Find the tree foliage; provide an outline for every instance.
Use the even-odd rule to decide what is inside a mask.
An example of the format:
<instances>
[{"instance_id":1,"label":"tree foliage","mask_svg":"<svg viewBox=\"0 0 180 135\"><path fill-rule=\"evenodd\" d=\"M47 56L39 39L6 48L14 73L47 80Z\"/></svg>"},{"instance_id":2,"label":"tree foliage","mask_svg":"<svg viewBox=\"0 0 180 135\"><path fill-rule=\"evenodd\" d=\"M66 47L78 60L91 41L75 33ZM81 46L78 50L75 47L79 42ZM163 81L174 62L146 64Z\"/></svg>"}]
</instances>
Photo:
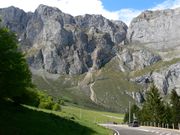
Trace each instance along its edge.
<instances>
[{"instance_id":1,"label":"tree foliage","mask_svg":"<svg viewBox=\"0 0 180 135\"><path fill-rule=\"evenodd\" d=\"M31 74L23 54L18 50L18 44L16 35L12 32L5 28L0 28L0 98L2 98L6 97L11 98L19 96L21 96L26 89L27 88L32 86L31 79Z\"/></svg>"},{"instance_id":2,"label":"tree foliage","mask_svg":"<svg viewBox=\"0 0 180 135\"><path fill-rule=\"evenodd\" d=\"M172 116L172 120L176 127L178 126L178 122L180 122L180 97L174 89L173 89L171 93L171 98L170 96L171 102L170 100L171 106Z\"/></svg>"},{"instance_id":3,"label":"tree foliage","mask_svg":"<svg viewBox=\"0 0 180 135\"><path fill-rule=\"evenodd\" d=\"M16 35L12 32L6 28L0 26L0 99L6 98L10 98L11 99L17 104L21 103L31 105L42 108L55 110L59 110L61 109L59 104L54 102L52 97L47 95L44 93L37 90L33 85L31 79L31 73L28 67L28 65L24 56L20 50L18 48L18 43Z\"/></svg>"},{"instance_id":4,"label":"tree foliage","mask_svg":"<svg viewBox=\"0 0 180 135\"><path fill-rule=\"evenodd\" d=\"M146 123L152 123L156 124L156 126L164 124L168 124L171 128L173 127L178 128L178 123L180 123L180 97L175 90L172 90L170 97L170 102L168 102L164 101L160 95L158 88L153 84L150 88L145 95L145 100L143 104L142 103L142 108L140 109L135 106L132 106L131 109L131 121L133 117L132 114L135 113L139 122ZM126 113L124 118L124 122L127 122L129 118L129 113Z\"/></svg>"},{"instance_id":5,"label":"tree foliage","mask_svg":"<svg viewBox=\"0 0 180 135\"><path fill-rule=\"evenodd\" d=\"M52 110L56 111L60 111L61 109L61 107L59 103L54 101L52 96L50 96L41 91L38 91L38 93L39 105L37 107L39 108Z\"/></svg>"},{"instance_id":6,"label":"tree foliage","mask_svg":"<svg viewBox=\"0 0 180 135\"><path fill-rule=\"evenodd\" d=\"M164 116L165 108L164 104L163 103L162 99L158 90L155 86L156 85L152 85L150 89L146 94L146 98L145 102L143 106L142 112L143 116L142 114L142 120L145 121L159 122L162 122Z\"/></svg>"}]
</instances>

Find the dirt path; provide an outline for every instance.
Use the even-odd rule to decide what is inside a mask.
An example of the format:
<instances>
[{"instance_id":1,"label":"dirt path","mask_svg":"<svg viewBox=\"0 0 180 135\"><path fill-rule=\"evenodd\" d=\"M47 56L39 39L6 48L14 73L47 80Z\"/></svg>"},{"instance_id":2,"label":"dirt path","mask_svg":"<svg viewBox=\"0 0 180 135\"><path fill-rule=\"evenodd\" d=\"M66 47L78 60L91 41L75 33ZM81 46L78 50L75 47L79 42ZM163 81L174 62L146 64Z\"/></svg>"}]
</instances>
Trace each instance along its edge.
<instances>
[{"instance_id":1,"label":"dirt path","mask_svg":"<svg viewBox=\"0 0 180 135\"><path fill-rule=\"evenodd\" d=\"M90 84L90 93L91 91L90 95L90 99L94 102L96 103L97 102L96 95L93 89L93 85L96 83L94 82Z\"/></svg>"}]
</instances>

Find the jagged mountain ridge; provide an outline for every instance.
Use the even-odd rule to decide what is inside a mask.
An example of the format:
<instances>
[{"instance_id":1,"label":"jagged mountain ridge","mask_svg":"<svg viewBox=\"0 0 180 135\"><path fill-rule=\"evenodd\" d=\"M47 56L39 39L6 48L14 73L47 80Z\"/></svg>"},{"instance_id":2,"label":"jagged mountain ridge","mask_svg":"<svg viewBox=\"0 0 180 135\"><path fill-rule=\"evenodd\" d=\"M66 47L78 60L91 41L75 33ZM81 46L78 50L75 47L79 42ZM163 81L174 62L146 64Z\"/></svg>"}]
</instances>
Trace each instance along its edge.
<instances>
[{"instance_id":1,"label":"jagged mountain ridge","mask_svg":"<svg viewBox=\"0 0 180 135\"><path fill-rule=\"evenodd\" d=\"M119 44L125 39L127 30L127 26L122 22L117 23L115 24L100 15L89 15L73 17L73 16L63 13L59 9L41 5L40 5L34 13L26 13L21 10L11 7L0 11L3 19L3 23L12 30L18 33L22 50L27 52L28 56L28 62L30 66L35 69L44 69L50 73L59 74L81 74L88 71L90 68L95 69L99 69L103 65L107 63L114 55L112 50L115 44Z\"/></svg>"},{"instance_id":2,"label":"jagged mountain ridge","mask_svg":"<svg viewBox=\"0 0 180 135\"><path fill-rule=\"evenodd\" d=\"M179 65L179 36L178 32L179 25L178 21L179 9L158 11L145 11L137 17L133 19L129 28L121 21L112 21L107 19L100 15L87 15L74 17L61 11L57 8L41 5L33 12L25 13L24 11L14 7L0 9L0 16L2 19L2 24L18 34L19 41L21 50L25 52L28 62L33 74L34 82L41 88L49 90L52 95L59 96L68 95L74 102L81 102L81 100L102 106L111 110L116 110L120 111L124 110L129 100L134 99L139 102L142 100L144 91L151 82L154 82L161 91L162 95L167 95L172 89L176 89L180 94L179 84L180 82ZM172 35L175 29L177 34Z\"/></svg>"}]
</instances>

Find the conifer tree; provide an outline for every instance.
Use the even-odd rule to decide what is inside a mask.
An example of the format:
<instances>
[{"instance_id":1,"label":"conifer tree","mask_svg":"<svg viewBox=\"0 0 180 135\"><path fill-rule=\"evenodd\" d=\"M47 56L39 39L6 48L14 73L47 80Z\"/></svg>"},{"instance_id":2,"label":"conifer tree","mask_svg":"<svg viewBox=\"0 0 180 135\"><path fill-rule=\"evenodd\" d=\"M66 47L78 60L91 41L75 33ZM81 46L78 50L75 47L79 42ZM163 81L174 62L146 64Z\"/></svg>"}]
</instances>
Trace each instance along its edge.
<instances>
[{"instance_id":1,"label":"conifer tree","mask_svg":"<svg viewBox=\"0 0 180 135\"><path fill-rule=\"evenodd\" d=\"M171 93L171 98L170 96L171 102L170 100L171 105L172 115L172 121L175 125L176 129L178 127L178 123L180 123L180 97L174 89L173 89Z\"/></svg>"},{"instance_id":2,"label":"conifer tree","mask_svg":"<svg viewBox=\"0 0 180 135\"><path fill-rule=\"evenodd\" d=\"M150 87L150 89L146 94L146 99L143 106L141 113L141 121L146 121L158 123L164 122L163 121L165 109L165 106L164 105L161 96L160 98L160 94L158 90L154 84Z\"/></svg>"}]
</instances>

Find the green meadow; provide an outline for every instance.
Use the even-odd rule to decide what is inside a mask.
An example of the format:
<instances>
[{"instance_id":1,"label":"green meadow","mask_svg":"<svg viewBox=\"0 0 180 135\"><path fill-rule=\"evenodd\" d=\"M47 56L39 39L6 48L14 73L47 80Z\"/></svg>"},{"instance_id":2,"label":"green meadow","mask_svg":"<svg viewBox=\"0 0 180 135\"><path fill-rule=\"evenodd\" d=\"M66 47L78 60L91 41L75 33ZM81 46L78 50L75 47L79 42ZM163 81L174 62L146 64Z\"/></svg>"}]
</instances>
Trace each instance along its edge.
<instances>
[{"instance_id":1,"label":"green meadow","mask_svg":"<svg viewBox=\"0 0 180 135\"><path fill-rule=\"evenodd\" d=\"M98 125L100 123L111 123L115 122L118 123L122 122L123 115L114 113L95 111L76 107L68 106L63 106L61 111L57 112L58 111L52 111L44 109L39 109L34 107L23 105L17 105L9 101L0 101L0 135L73 135L112 135L112 131Z\"/></svg>"}]
</instances>

